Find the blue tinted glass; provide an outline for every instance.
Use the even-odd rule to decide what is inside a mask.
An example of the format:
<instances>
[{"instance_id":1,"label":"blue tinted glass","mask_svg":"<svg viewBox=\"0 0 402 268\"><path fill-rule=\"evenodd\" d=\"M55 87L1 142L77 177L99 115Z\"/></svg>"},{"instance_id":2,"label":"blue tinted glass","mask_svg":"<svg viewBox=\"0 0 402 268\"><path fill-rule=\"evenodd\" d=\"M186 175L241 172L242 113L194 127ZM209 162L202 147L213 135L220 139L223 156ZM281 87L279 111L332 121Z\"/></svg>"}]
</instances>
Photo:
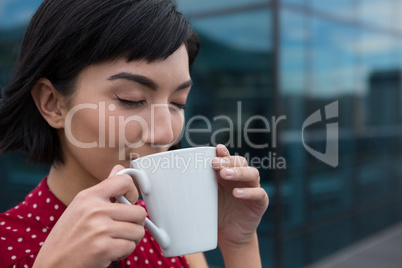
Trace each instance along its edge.
<instances>
[{"instance_id":1,"label":"blue tinted glass","mask_svg":"<svg viewBox=\"0 0 402 268\"><path fill-rule=\"evenodd\" d=\"M288 116L285 125L286 129L299 129L300 123L303 119L303 113L300 112L304 110L304 95L306 90L307 76L307 45L311 35L306 26L307 17L302 14L290 11L283 10L280 15L281 20L280 37L280 79L281 101L281 114Z\"/></svg>"},{"instance_id":2,"label":"blue tinted glass","mask_svg":"<svg viewBox=\"0 0 402 268\"><path fill-rule=\"evenodd\" d=\"M0 89L8 83L13 73L18 56L20 43L22 42L23 34L31 17L42 1L38 0L0 0ZM28 192L47 174L49 167L45 166L40 166L27 163L23 154L19 153L9 153L0 157L0 212L4 211L20 203Z\"/></svg>"},{"instance_id":3,"label":"blue tinted glass","mask_svg":"<svg viewBox=\"0 0 402 268\"><path fill-rule=\"evenodd\" d=\"M259 9L258 11L232 14L226 14L222 16L194 19L192 22L201 39L201 50L192 70L192 77L195 83L188 100L189 109L186 115L187 120L199 115L204 117L210 123L211 133L188 133L186 146L190 146L189 141L196 144L213 144L219 142L227 145L231 152L245 156L249 163L260 170L262 187L273 197L272 172L269 168L274 168L275 156L268 159L270 148L256 149L249 143L259 144L267 142L269 134L259 135L248 135L246 139L243 130L246 122L255 115L264 116L270 120L272 113L272 71L271 14L269 9ZM260 245L264 267L272 267L272 240L263 234L260 239ZM266 234L273 232L273 213L266 213L263 218L259 227L260 231ZM206 255L211 266L223 267L223 262L212 252ZM208 125L201 120L191 122L191 128L207 129ZM253 164L252 159L263 159L267 160L263 164L266 168L258 164ZM256 125L251 127L258 128L262 126L255 121ZM221 130L219 134L216 130Z\"/></svg>"},{"instance_id":4,"label":"blue tinted glass","mask_svg":"<svg viewBox=\"0 0 402 268\"><path fill-rule=\"evenodd\" d=\"M42 0L2 0L0 3L0 29L22 26L28 23L31 17L39 5L41 4Z\"/></svg>"},{"instance_id":5,"label":"blue tinted glass","mask_svg":"<svg viewBox=\"0 0 402 268\"><path fill-rule=\"evenodd\" d=\"M397 6L394 4L401 1L387 0L383 0L379 1L375 0L359 0L357 8L357 14L359 22L389 29L394 28L394 24L398 23L398 18L397 10L398 12Z\"/></svg>"},{"instance_id":6,"label":"blue tinted glass","mask_svg":"<svg viewBox=\"0 0 402 268\"><path fill-rule=\"evenodd\" d=\"M363 92L367 99L367 115L366 125L380 127L398 124L400 119L400 99L401 77L400 70L397 69L398 63L394 58L398 58L398 42L390 35L373 31L366 30L361 32L359 38L360 43L359 54L360 58L359 65L359 76L363 79L365 83L363 88Z\"/></svg>"},{"instance_id":7,"label":"blue tinted glass","mask_svg":"<svg viewBox=\"0 0 402 268\"><path fill-rule=\"evenodd\" d=\"M310 0L310 7L315 11L324 12L332 16L334 15L338 17L347 19L351 19L355 16L356 1L352 0L340 0L332 1L314 0Z\"/></svg>"},{"instance_id":8,"label":"blue tinted glass","mask_svg":"<svg viewBox=\"0 0 402 268\"><path fill-rule=\"evenodd\" d=\"M271 23L269 10L259 11L205 19L194 20L193 23L201 39L201 51L195 63L192 74L195 85L188 102L190 107L187 118L199 114L212 118L216 116L224 115L234 119L233 124L244 124L248 117L257 114L271 116L271 106L266 104L270 102L272 93L269 89L271 81L270 73L271 59L270 27ZM224 120L211 120L212 128L217 129L227 125ZM204 143L211 140L211 136L206 133L203 138L201 134L190 139L197 138ZM222 134L212 138L220 138L222 143L227 143L230 136ZM235 150L247 150L242 145L236 142L230 146ZM243 123L236 120L239 112L243 115Z\"/></svg>"},{"instance_id":9,"label":"blue tinted glass","mask_svg":"<svg viewBox=\"0 0 402 268\"><path fill-rule=\"evenodd\" d=\"M306 0L279 0L283 3L288 3L293 4L304 5L306 4Z\"/></svg>"},{"instance_id":10,"label":"blue tinted glass","mask_svg":"<svg viewBox=\"0 0 402 268\"><path fill-rule=\"evenodd\" d=\"M262 11L259 11L247 13L243 13L227 16L222 16L197 20L193 20L193 24L197 31L208 36L210 38L217 42L234 48L265 52L269 51L272 45L270 41L271 31L271 17L267 9Z\"/></svg>"},{"instance_id":11,"label":"blue tinted glass","mask_svg":"<svg viewBox=\"0 0 402 268\"><path fill-rule=\"evenodd\" d=\"M214 0L176 0L179 10L189 14L201 12L225 9L230 8L228 9L235 8L244 7L257 4L262 4L270 2L270 0L218 0L220 1Z\"/></svg>"},{"instance_id":12,"label":"blue tinted glass","mask_svg":"<svg viewBox=\"0 0 402 268\"><path fill-rule=\"evenodd\" d=\"M334 22L313 18L311 22L312 43L311 44L311 84L309 85L308 92L313 95L319 97L338 97L347 94L355 94L362 81L356 81L354 74L356 69L356 51L360 48L356 47L359 41L356 36L353 28L346 25L333 23Z\"/></svg>"},{"instance_id":13,"label":"blue tinted glass","mask_svg":"<svg viewBox=\"0 0 402 268\"><path fill-rule=\"evenodd\" d=\"M305 108L306 74L307 46L310 35L307 30L306 23L307 17L303 14L298 13L286 10L282 10L280 17L281 18L280 25L280 65L281 115L287 116L284 122L285 130L281 133L282 147L284 156L287 161L287 168L284 175L285 178L282 182L282 197L285 204L284 211L283 224L286 230L292 228L302 225L306 219L306 196L304 191L301 191L306 183L305 173L306 163L304 147L300 143L300 124L305 120L303 112ZM301 242L297 239L288 243L286 242L284 247L285 255L287 250L293 247L295 241ZM302 264L295 265L299 261L294 259L291 266L299 266ZM302 250L296 250L302 254Z\"/></svg>"},{"instance_id":14,"label":"blue tinted glass","mask_svg":"<svg viewBox=\"0 0 402 268\"><path fill-rule=\"evenodd\" d=\"M310 19L311 39L309 55L309 81L307 89L307 100L306 118L313 113L331 103L337 101L337 133L343 133L337 138L339 164L334 170L318 162L311 161L309 175L309 198L311 208L310 212L313 218L318 219L325 217L337 211L341 211L351 205L353 200L352 185L353 171L350 165L351 156L355 151L354 141L351 132L362 125L362 117L350 115L362 115L364 111L362 87L363 81L356 78L357 66L357 57L355 45L358 40L355 27L314 17ZM304 143L311 148L322 153L326 152L328 129L329 122L326 117L305 129L305 133L309 133Z\"/></svg>"},{"instance_id":15,"label":"blue tinted glass","mask_svg":"<svg viewBox=\"0 0 402 268\"><path fill-rule=\"evenodd\" d=\"M284 10L281 14L280 44L281 48L280 53L280 71L281 75L280 79L281 83L281 90L284 95L293 94L303 94L305 90L306 72L306 63L307 47L308 41L311 37L310 33L306 25L307 18L302 14Z\"/></svg>"}]
</instances>

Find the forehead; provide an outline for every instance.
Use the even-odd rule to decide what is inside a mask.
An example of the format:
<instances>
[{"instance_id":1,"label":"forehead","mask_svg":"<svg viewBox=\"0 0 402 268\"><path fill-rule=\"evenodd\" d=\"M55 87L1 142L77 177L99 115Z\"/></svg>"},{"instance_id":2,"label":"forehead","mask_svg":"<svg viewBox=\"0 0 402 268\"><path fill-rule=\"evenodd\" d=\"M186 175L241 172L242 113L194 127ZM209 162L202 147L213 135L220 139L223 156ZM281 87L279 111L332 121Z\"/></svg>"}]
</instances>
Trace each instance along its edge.
<instances>
[{"instance_id":1,"label":"forehead","mask_svg":"<svg viewBox=\"0 0 402 268\"><path fill-rule=\"evenodd\" d=\"M147 76L157 79L162 76L164 77L169 76L183 79L187 79L190 77L189 68L189 62L187 50L184 44L181 47L166 59L152 62L144 60L136 60L128 62L126 59L122 58L115 60L110 60L88 66L79 75L78 83L82 82L85 80L98 79L103 76L106 79L115 74L121 72L130 72Z\"/></svg>"},{"instance_id":2,"label":"forehead","mask_svg":"<svg viewBox=\"0 0 402 268\"><path fill-rule=\"evenodd\" d=\"M110 78L120 73L125 73L143 76L150 80L155 84L157 88L161 88L170 91L181 86L182 84L191 80L189 68L189 63L187 50L184 45L166 59L153 62L149 62L145 60L136 60L128 62L126 59L122 58L115 60L110 60L100 63L90 65L81 72L78 77L73 98L74 100L79 95L78 99L85 98L93 98L109 85L111 87L120 83L133 83L122 79L114 80ZM159 90L154 93L159 94L160 90Z\"/></svg>"}]
</instances>

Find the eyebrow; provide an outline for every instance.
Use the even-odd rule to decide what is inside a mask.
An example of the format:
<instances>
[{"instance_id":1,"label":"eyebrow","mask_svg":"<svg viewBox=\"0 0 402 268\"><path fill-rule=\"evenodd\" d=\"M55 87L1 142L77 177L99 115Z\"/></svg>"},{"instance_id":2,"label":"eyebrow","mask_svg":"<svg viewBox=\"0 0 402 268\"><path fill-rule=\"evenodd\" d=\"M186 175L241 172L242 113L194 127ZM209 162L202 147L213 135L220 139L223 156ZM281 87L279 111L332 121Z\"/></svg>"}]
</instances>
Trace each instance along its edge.
<instances>
[{"instance_id":1,"label":"eyebrow","mask_svg":"<svg viewBox=\"0 0 402 268\"><path fill-rule=\"evenodd\" d=\"M154 91L158 90L158 85L152 80L145 76L125 72L121 72L121 73L116 74L109 77L108 80L111 81L122 79L137 83L149 88ZM188 88L192 86L194 82L190 79L177 87L176 91Z\"/></svg>"}]
</instances>

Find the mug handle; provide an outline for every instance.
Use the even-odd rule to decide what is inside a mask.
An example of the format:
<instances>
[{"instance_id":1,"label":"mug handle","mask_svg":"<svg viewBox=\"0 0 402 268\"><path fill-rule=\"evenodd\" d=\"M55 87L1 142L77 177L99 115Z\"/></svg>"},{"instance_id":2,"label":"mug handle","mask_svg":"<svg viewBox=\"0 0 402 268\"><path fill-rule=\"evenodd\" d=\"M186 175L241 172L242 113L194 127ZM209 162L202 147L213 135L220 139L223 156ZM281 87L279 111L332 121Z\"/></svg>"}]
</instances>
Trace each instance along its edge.
<instances>
[{"instance_id":1,"label":"mug handle","mask_svg":"<svg viewBox=\"0 0 402 268\"><path fill-rule=\"evenodd\" d=\"M146 174L141 170L140 170L130 168L119 171L116 175L125 174L129 175L138 183L140 190L143 195L151 195L151 186ZM166 232L162 229L158 228L149 218L145 218L145 227L154 237L160 246L165 249L169 248L170 243L170 239ZM124 196L115 197L119 203L132 205Z\"/></svg>"}]
</instances>

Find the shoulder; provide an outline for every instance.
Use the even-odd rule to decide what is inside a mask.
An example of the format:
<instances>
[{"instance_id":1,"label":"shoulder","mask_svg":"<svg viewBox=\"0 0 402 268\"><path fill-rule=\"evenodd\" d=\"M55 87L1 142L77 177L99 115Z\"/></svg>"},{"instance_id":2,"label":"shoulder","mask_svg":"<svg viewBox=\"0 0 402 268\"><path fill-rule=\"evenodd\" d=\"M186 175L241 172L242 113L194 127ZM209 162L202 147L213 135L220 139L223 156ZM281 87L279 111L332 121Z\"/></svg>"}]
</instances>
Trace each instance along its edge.
<instances>
[{"instance_id":1,"label":"shoulder","mask_svg":"<svg viewBox=\"0 0 402 268\"><path fill-rule=\"evenodd\" d=\"M0 262L7 265L6 267L10 266L19 262L25 264L33 263L33 261L40 249L48 234L48 229L46 228L34 218L32 214L26 213L23 203L5 213L0 214Z\"/></svg>"},{"instance_id":2,"label":"shoulder","mask_svg":"<svg viewBox=\"0 0 402 268\"><path fill-rule=\"evenodd\" d=\"M4 213L0 213L0 263L5 264L6 267L15 265L23 267L26 265L31 266L29 262L33 262L36 256L47 237L54 224L63 211L62 207L57 201L53 201L55 198L51 193L47 186L45 178L32 192L28 194L25 200L17 206ZM57 209L53 208L57 205Z\"/></svg>"}]
</instances>

